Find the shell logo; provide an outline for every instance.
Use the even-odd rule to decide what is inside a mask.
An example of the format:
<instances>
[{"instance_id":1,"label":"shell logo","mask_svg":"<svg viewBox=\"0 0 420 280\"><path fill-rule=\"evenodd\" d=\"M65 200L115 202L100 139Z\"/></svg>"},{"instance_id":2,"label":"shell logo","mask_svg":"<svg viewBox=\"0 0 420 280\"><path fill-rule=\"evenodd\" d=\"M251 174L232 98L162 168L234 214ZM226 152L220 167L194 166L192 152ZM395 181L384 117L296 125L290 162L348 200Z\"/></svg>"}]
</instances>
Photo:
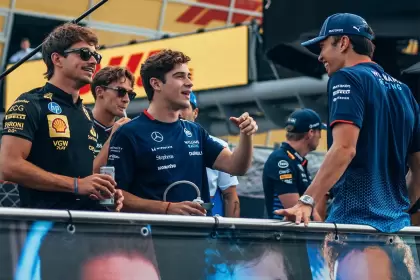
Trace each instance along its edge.
<instances>
[{"instance_id":1,"label":"shell logo","mask_svg":"<svg viewBox=\"0 0 420 280\"><path fill-rule=\"evenodd\" d=\"M60 118L55 118L52 123L52 127L55 131L57 133L65 133L67 128L65 121Z\"/></svg>"}]
</instances>

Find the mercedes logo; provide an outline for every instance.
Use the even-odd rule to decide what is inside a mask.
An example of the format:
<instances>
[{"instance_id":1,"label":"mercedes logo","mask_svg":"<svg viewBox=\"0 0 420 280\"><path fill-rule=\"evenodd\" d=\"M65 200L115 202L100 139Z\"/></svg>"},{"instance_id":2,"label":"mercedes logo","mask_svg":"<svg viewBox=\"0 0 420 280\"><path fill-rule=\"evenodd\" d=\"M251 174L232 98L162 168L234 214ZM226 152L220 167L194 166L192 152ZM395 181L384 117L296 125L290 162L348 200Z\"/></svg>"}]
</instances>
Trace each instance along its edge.
<instances>
[{"instance_id":1,"label":"mercedes logo","mask_svg":"<svg viewBox=\"0 0 420 280\"><path fill-rule=\"evenodd\" d=\"M163 135L159 132L154 131L153 133L152 131L151 137L154 141L158 142L162 142L163 140Z\"/></svg>"}]
</instances>

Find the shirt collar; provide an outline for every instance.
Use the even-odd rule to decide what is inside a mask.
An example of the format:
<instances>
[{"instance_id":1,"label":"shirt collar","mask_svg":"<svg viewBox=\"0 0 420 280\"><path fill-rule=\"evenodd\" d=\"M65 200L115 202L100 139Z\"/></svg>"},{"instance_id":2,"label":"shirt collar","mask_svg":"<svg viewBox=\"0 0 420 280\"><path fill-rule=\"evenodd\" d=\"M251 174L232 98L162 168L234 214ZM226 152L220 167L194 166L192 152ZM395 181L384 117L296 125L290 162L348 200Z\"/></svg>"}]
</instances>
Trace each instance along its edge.
<instances>
[{"instance_id":1,"label":"shirt collar","mask_svg":"<svg viewBox=\"0 0 420 280\"><path fill-rule=\"evenodd\" d=\"M291 145L285 142L284 141L281 145L281 149L282 147L286 152L289 158L297 161L303 166L307 165L307 161L308 162L306 158L301 156Z\"/></svg>"},{"instance_id":2,"label":"shirt collar","mask_svg":"<svg viewBox=\"0 0 420 280\"><path fill-rule=\"evenodd\" d=\"M44 92L46 93L44 96L51 99L51 102L53 98L61 101L62 102L72 105L80 106L82 104L82 100L79 95L77 102L75 103L74 104L72 95L66 92L54 85L48 82L47 82L44 87ZM53 93L51 97L45 96L49 93Z\"/></svg>"},{"instance_id":3,"label":"shirt collar","mask_svg":"<svg viewBox=\"0 0 420 280\"><path fill-rule=\"evenodd\" d=\"M175 124L180 124L182 123L180 119L178 119L174 122L171 123L163 122L160 121L155 119L147 110L148 109L144 109L142 115L145 116L146 119L151 121L155 123L157 123L161 125L171 126Z\"/></svg>"},{"instance_id":4,"label":"shirt collar","mask_svg":"<svg viewBox=\"0 0 420 280\"><path fill-rule=\"evenodd\" d=\"M94 123L98 126L102 128L104 131L108 132L112 130L113 126L110 126L108 127L100 123L100 122L95 119L93 119Z\"/></svg>"}]
</instances>

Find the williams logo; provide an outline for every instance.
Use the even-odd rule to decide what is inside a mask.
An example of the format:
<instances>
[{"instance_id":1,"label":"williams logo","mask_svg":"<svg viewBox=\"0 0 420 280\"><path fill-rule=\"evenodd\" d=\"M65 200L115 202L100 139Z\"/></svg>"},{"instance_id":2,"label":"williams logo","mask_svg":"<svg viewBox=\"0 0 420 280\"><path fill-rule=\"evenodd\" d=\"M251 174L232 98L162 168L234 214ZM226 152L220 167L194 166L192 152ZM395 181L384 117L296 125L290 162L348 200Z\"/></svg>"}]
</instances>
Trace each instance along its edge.
<instances>
[{"instance_id":1,"label":"williams logo","mask_svg":"<svg viewBox=\"0 0 420 280\"><path fill-rule=\"evenodd\" d=\"M189 148L199 148L199 144L200 144L199 140L187 140L189 141L184 141L184 142L188 147Z\"/></svg>"},{"instance_id":2,"label":"williams logo","mask_svg":"<svg viewBox=\"0 0 420 280\"><path fill-rule=\"evenodd\" d=\"M192 133L186 128L184 128L184 133L185 133L187 137L192 137Z\"/></svg>"}]
</instances>

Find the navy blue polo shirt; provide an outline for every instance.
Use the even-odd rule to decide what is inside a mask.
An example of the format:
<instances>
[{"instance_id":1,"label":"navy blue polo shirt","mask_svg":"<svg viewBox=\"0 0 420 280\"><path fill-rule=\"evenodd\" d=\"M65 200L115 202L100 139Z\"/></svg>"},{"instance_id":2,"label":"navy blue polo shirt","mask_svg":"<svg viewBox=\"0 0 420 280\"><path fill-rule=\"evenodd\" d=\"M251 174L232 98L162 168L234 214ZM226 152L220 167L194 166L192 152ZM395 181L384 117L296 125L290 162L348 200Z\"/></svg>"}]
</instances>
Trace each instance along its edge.
<instances>
[{"instance_id":1,"label":"navy blue polo shirt","mask_svg":"<svg viewBox=\"0 0 420 280\"><path fill-rule=\"evenodd\" d=\"M224 147L212 139L209 135L199 124L183 120L178 120L172 123L165 123L154 119L151 115L145 112L118 129L113 135L110 143L108 165L115 167L115 178L118 188L129 192L141 198L162 201L164 192L169 185L177 181L186 180L195 183L201 191L201 199L205 202L210 202L210 199L206 167L212 168L216 159ZM197 192L192 186L185 184L179 184L168 191L166 200L172 202L193 201L197 196Z\"/></svg>"},{"instance_id":2,"label":"navy blue polo shirt","mask_svg":"<svg viewBox=\"0 0 420 280\"><path fill-rule=\"evenodd\" d=\"M369 225L383 232L395 232L410 224L410 219L407 211L410 206L405 177L407 173L407 158L409 154L420 151L420 134L419 107L410 90L406 85L387 74L377 63L362 63L354 66L341 69L332 75L328 83L329 107L329 122L328 141L330 146L333 140L331 130L337 122L352 123L361 129L357 143L355 156L345 172L333 189L334 200L327 222L332 222L348 224L362 224Z\"/></svg>"},{"instance_id":3,"label":"navy blue polo shirt","mask_svg":"<svg viewBox=\"0 0 420 280\"><path fill-rule=\"evenodd\" d=\"M279 198L279 195L294 193L301 195L305 192L311 182L311 178L307 169L307 160L296 152L288 143L283 142L279 149L274 150L270 155L264 165L263 174L263 187L265 196L265 200L267 212L269 218L282 219L283 216L276 215L272 212L284 208Z\"/></svg>"}]
</instances>

